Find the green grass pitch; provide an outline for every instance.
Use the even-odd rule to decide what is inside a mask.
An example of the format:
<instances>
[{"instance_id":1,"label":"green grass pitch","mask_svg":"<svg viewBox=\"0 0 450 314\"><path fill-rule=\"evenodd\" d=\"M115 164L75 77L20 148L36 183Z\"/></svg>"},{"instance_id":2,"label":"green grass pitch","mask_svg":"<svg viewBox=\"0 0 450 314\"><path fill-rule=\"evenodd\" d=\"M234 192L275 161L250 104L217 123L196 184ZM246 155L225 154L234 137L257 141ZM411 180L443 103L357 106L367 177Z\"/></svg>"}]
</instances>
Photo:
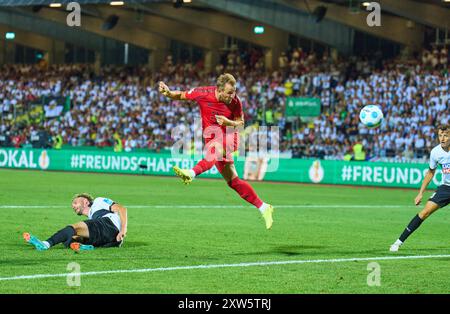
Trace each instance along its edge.
<instances>
[{"instance_id":1,"label":"green grass pitch","mask_svg":"<svg viewBox=\"0 0 450 314\"><path fill-rule=\"evenodd\" d=\"M419 209L412 206L417 190L405 190L271 183L251 183L262 199L275 205L273 230L265 230L264 222L256 209L246 203L221 180L197 180L185 187L176 177L164 177L2 170L0 172L0 205L2 225L0 229L0 293L241 293L448 293L450 284L450 257L373 260L379 264L379 285L368 285L368 281L374 274L368 265L374 257L445 255L450 254L449 230L450 216L448 209L441 209L429 218L396 254L388 252L389 245L395 240ZM22 233L28 230L43 240L64 226L81 220L70 208L71 197L77 192L88 192L96 196L108 197L128 207L128 235L122 248L98 249L77 254L60 245L43 252L36 251L22 240ZM18 276L71 273L67 268L71 262L79 263L81 273L90 272L95 274L81 276L80 286L68 286L66 276L42 278L30 277L21 280ZM174 267L230 264L226 267L170 269ZM95 271L140 270L148 271L99 274ZM310 262L271 264L265 262L314 261ZM241 263L257 263L263 264L244 267ZM369 258L359 262L353 258Z\"/></svg>"}]
</instances>

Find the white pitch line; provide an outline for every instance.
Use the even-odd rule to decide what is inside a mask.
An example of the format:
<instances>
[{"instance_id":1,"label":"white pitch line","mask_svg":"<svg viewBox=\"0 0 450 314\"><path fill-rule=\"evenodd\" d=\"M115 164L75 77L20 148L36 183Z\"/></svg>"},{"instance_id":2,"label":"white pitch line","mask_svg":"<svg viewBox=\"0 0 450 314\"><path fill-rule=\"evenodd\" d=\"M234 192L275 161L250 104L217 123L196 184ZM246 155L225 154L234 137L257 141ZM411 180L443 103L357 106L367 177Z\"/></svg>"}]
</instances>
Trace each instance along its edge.
<instances>
[{"instance_id":1,"label":"white pitch line","mask_svg":"<svg viewBox=\"0 0 450 314\"><path fill-rule=\"evenodd\" d=\"M316 205L318 204L310 205L305 204L289 205L274 205L274 207L279 208L395 208L416 207L412 205L324 205ZM251 208L251 205L127 205L126 208ZM14 209L21 208L27 209L54 208L59 208L70 207L70 205L64 205L0 205L0 209Z\"/></svg>"},{"instance_id":2,"label":"white pitch line","mask_svg":"<svg viewBox=\"0 0 450 314\"><path fill-rule=\"evenodd\" d=\"M434 255L412 256L395 256L373 257L358 258L336 259L299 260L256 262L245 263L227 264L197 265L154 268L120 270L118 270L83 272L79 273L80 276L85 276L100 275L122 273L134 273L155 272L159 272L179 270L207 269L220 268L243 267L263 266L296 264L317 263L340 263L344 262L393 260L416 259L445 258L450 258L450 254L445 255ZM7 281L27 279L53 278L58 277L65 277L69 275L73 275L73 273L62 273L58 274L44 274L28 275L9 277L0 277L0 281Z\"/></svg>"}]
</instances>

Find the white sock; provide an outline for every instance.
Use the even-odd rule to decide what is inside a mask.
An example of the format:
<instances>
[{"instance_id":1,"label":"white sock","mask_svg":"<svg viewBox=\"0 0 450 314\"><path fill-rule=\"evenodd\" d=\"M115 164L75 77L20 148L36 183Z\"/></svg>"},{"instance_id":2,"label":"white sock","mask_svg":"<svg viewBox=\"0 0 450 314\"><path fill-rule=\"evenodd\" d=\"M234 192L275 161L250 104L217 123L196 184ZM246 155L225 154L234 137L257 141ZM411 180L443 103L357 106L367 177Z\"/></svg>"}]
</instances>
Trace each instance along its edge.
<instances>
[{"instance_id":1,"label":"white sock","mask_svg":"<svg viewBox=\"0 0 450 314\"><path fill-rule=\"evenodd\" d=\"M403 242L398 239L397 239L394 244L395 245L399 246L403 244Z\"/></svg>"},{"instance_id":2,"label":"white sock","mask_svg":"<svg viewBox=\"0 0 450 314\"><path fill-rule=\"evenodd\" d=\"M42 241L42 243L48 248L46 249L50 248L50 244L46 241Z\"/></svg>"},{"instance_id":3,"label":"white sock","mask_svg":"<svg viewBox=\"0 0 450 314\"><path fill-rule=\"evenodd\" d=\"M263 214L265 210L269 207L269 204L263 202L263 203L258 209L261 213L262 214Z\"/></svg>"},{"instance_id":4,"label":"white sock","mask_svg":"<svg viewBox=\"0 0 450 314\"><path fill-rule=\"evenodd\" d=\"M189 171L188 169L189 174L193 180L196 176L196 175L194 170L190 169Z\"/></svg>"}]
</instances>

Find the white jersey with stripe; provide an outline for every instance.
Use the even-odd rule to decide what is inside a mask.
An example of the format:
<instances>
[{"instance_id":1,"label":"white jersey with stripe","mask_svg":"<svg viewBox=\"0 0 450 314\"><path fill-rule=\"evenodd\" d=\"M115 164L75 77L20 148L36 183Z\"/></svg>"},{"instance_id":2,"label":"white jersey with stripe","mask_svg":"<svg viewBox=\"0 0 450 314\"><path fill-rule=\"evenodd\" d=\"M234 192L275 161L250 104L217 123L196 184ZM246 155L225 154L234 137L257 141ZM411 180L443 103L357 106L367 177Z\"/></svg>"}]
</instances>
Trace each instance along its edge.
<instances>
[{"instance_id":1,"label":"white jersey with stripe","mask_svg":"<svg viewBox=\"0 0 450 314\"><path fill-rule=\"evenodd\" d=\"M442 184L450 186L450 151L446 152L442 147L443 146L439 145L435 147L431 150L429 165L430 169L436 169L440 164L442 168Z\"/></svg>"},{"instance_id":2,"label":"white jersey with stripe","mask_svg":"<svg viewBox=\"0 0 450 314\"><path fill-rule=\"evenodd\" d=\"M111 207L116 203L110 199L102 197L94 198L93 204L92 204L88 215L88 219L97 219L103 217L108 217L113 223L120 232L121 230L121 222L120 217L118 213L111 211Z\"/></svg>"}]
</instances>

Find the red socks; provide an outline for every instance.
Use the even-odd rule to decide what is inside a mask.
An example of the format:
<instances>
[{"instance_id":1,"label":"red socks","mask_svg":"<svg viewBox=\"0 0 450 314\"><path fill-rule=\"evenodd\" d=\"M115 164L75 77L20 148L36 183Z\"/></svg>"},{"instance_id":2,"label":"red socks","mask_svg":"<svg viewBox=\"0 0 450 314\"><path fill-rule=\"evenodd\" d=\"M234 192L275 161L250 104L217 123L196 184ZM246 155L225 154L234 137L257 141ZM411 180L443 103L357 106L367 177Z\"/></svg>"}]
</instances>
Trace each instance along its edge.
<instances>
[{"instance_id":1,"label":"red socks","mask_svg":"<svg viewBox=\"0 0 450 314\"><path fill-rule=\"evenodd\" d=\"M239 179L241 178L236 177L227 184L238 193L243 199L252 204L257 208L259 209L262 205L263 203L254 190L246 181L242 180Z\"/></svg>"},{"instance_id":2,"label":"red socks","mask_svg":"<svg viewBox=\"0 0 450 314\"><path fill-rule=\"evenodd\" d=\"M263 203L249 183L243 180L238 177L236 177L227 184L239 194L241 198L252 204L259 209L263 204ZM196 166L194 166L193 170L197 176L204 172L208 171L210 169L215 165L216 161L210 161L203 159L198 162ZM223 165L219 162L216 166L221 173L223 169Z\"/></svg>"},{"instance_id":3,"label":"red socks","mask_svg":"<svg viewBox=\"0 0 450 314\"><path fill-rule=\"evenodd\" d=\"M203 159L197 163L198 164L194 166L193 171L195 172L196 176L200 175L202 173L207 171L213 167L216 161L215 160L211 161L207 161L206 159Z\"/></svg>"}]
</instances>

